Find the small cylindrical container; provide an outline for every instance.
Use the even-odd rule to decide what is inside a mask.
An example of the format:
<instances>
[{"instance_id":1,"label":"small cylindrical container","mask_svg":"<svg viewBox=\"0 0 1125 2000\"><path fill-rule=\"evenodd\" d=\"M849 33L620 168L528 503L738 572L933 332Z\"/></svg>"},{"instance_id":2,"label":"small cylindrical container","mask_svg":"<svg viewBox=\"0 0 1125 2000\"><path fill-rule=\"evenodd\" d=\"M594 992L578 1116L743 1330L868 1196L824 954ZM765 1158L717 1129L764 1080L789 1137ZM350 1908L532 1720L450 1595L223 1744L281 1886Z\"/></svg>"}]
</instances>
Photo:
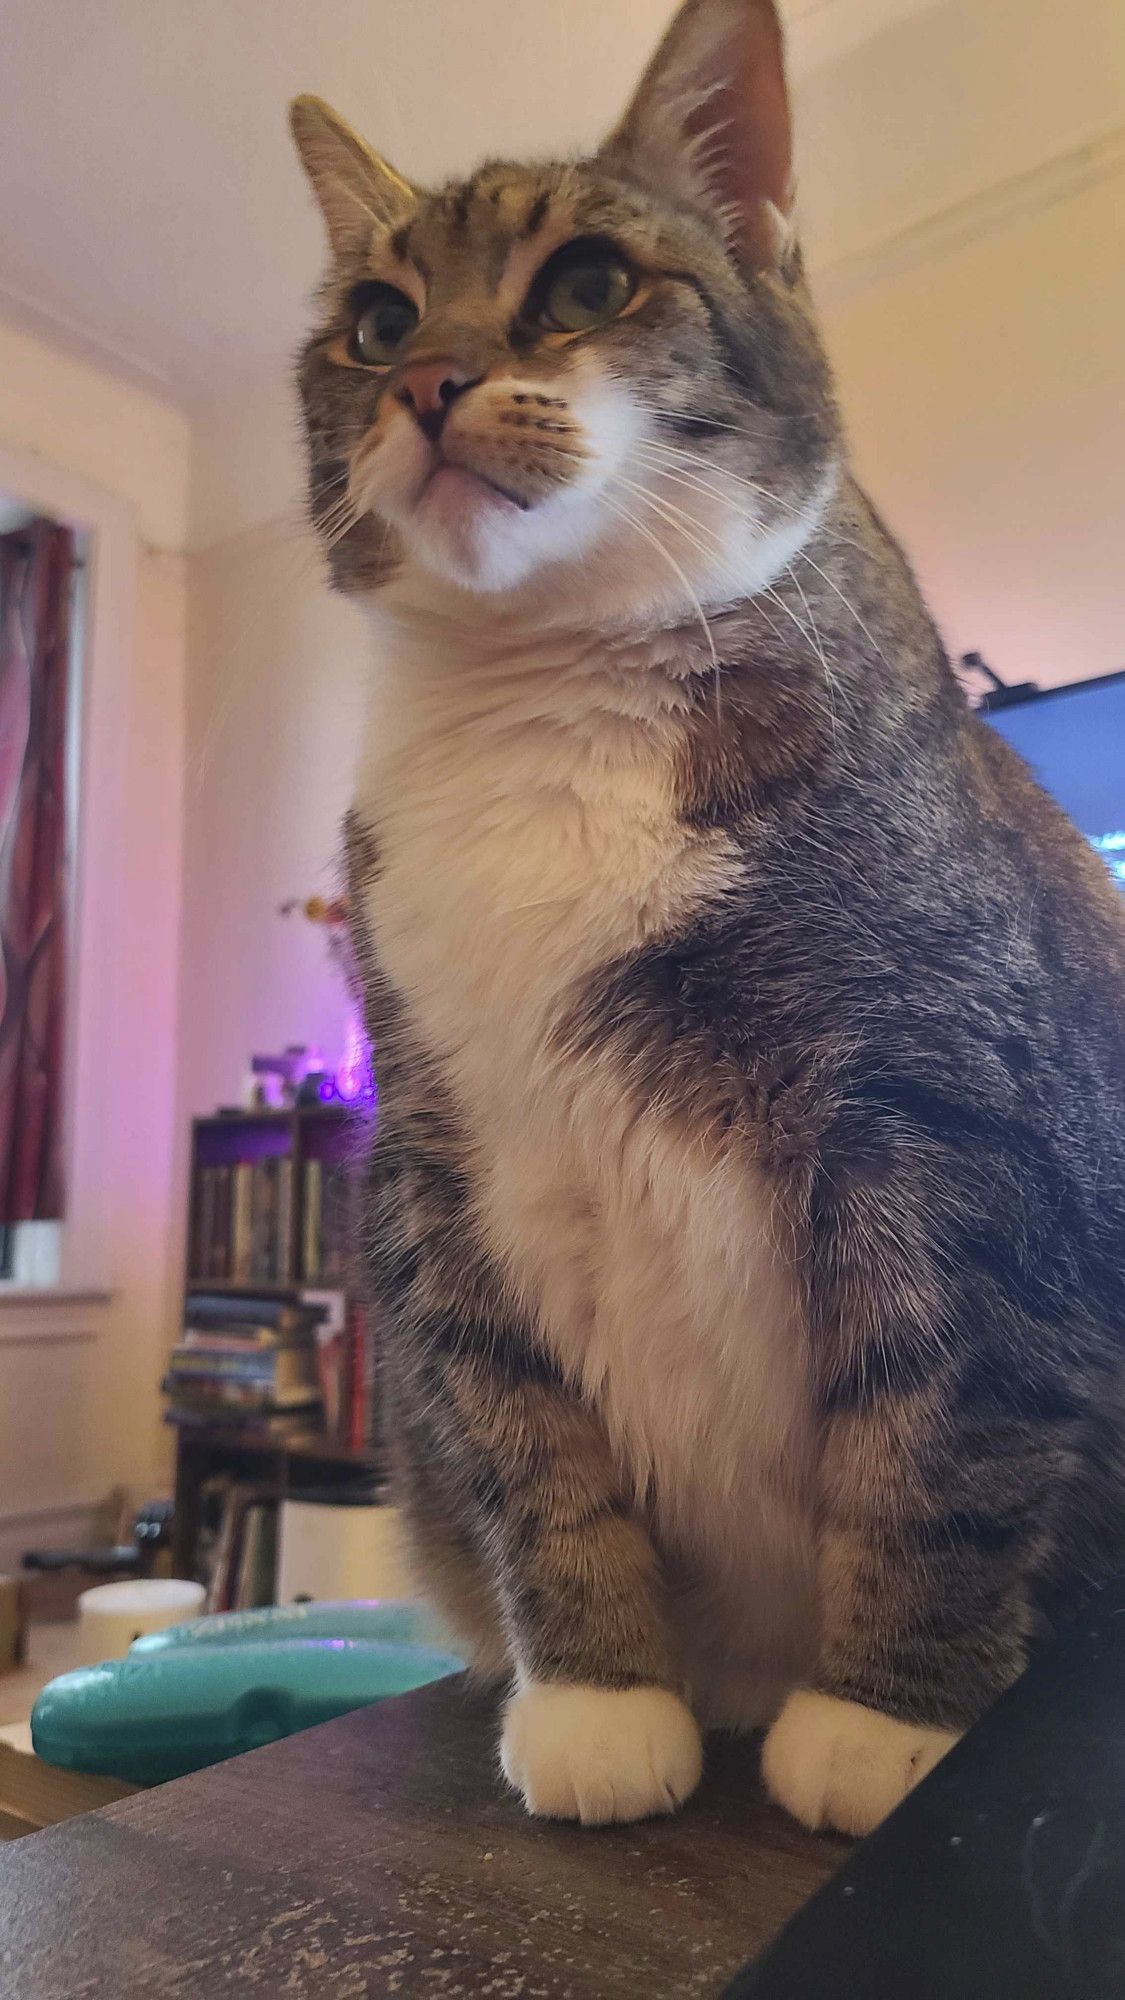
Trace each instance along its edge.
<instances>
[{"instance_id":1,"label":"small cylindrical container","mask_svg":"<svg viewBox=\"0 0 1125 2000\"><path fill-rule=\"evenodd\" d=\"M94 1587L82 1592L78 1599L79 1624L78 1647L80 1665L91 1666L110 1659L124 1658L135 1638L200 1616L206 1595L202 1585L187 1580L150 1578L122 1581Z\"/></svg>"}]
</instances>

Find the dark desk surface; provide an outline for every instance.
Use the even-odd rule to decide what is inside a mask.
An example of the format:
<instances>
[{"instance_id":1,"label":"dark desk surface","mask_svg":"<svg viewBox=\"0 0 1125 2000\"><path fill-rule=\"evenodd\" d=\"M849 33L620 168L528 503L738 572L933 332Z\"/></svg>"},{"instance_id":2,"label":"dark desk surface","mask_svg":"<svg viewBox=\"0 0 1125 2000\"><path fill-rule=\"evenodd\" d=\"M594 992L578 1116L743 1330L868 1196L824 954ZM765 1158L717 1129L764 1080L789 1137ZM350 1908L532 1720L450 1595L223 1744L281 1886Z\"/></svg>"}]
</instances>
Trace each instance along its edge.
<instances>
[{"instance_id":1,"label":"dark desk surface","mask_svg":"<svg viewBox=\"0 0 1125 2000\"><path fill-rule=\"evenodd\" d=\"M355 2000L368 1995L490 1996L490 2000L602 2000L610 1996L714 1995L845 1857L845 1843L805 1835L762 1798L753 1743L713 1745L701 1792L676 1819L596 1831L532 1822L498 1784L492 1709L452 1682L370 1709L0 1849L0 1993L8 2000L132 2000L132 1996L253 1994L256 2000Z\"/></svg>"}]
</instances>

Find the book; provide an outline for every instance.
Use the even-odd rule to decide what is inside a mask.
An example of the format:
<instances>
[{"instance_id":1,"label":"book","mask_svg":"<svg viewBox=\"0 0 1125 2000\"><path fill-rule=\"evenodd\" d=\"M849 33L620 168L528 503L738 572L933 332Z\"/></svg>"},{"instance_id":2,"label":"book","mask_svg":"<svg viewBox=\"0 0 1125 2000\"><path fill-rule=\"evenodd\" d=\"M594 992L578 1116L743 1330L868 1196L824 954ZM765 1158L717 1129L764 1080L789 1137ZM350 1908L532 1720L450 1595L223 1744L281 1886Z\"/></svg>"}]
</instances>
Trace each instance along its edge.
<instances>
[{"instance_id":1,"label":"book","mask_svg":"<svg viewBox=\"0 0 1125 2000\"><path fill-rule=\"evenodd\" d=\"M315 1394L317 1386L316 1350L313 1346L268 1348L248 1345L240 1351L181 1343L172 1353L165 1380L173 1385L185 1382L224 1384L232 1382L258 1386L272 1391L276 1397L301 1389Z\"/></svg>"},{"instance_id":2,"label":"book","mask_svg":"<svg viewBox=\"0 0 1125 2000\"><path fill-rule=\"evenodd\" d=\"M266 1410L229 1407L191 1400L177 1400L165 1409L162 1421L189 1435L195 1431L212 1432L218 1427L233 1440L283 1446L296 1441L314 1440L322 1436L319 1420L319 1405L281 1410Z\"/></svg>"},{"instance_id":3,"label":"book","mask_svg":"<svg viewBox=\"0 0 1125 2000\"><path fill-rule=\"evenodd\" d=\"M249 1287L285 1285L291 1279L293 1211L293 1158L272 1155L260 1160L197 1167L195 1175L190 1259L191 1283L205 1285L208 1279Z\"/></svg>"},{"instance_id":4,"label":"book","mask_svg":"<svg viewBox=\"0 0 1125 2000\"><path fill-rule=\"evenodd\" d=\"M216 1185L214 1167L200 1167L195 1176L195 1198L194 1225L191 1258L191 1270L199 1276L210 1275L215 1219Z\"/></svg>"},{"instance_id":5,"label":"book","mask_svg":"<svg viewBox=\"0 0 1125 2000\"><path fill-rule=\"evenodd\" d=\"M351 1260L351 1177L345 1165L337 1164L325 1173L322 1187L320 1237L320 1270L322 1281L331 1285L345 1282Z\"/></svg>"},{"instance_id":6,"label":"book","mask_svg":"<svg viewBox=\"0 0 1125 2000\"><path fill-rule=\"evenodd\" d=\"M230 1581L236 1556L236 1541L239 1524L239 1510L234 1499L234 1487L229 1483L224 1497L220 1524L214 1546L205 1607L207 1614L229 1610Z\"/></svg>"},{"instance_id":7,"label":"book","mask_svg":"<svg viewBox=\"0 0 1125 2000\"><path fill-rule=\"evenodd\" d=\"M280 1336L293 1336L307 1332L324 1317L325 1308L315 1299L307 1300L296 1289L283 1297L263 1295L234 1296L229 1293L214 1293L192 1288L185 1301L185 1323L201 1330L209 1327L225 1333L234 1333L243 1327L268 1329Z\"/></svg>"},{"instance_id":8,"label":"book","mask_svg":"<svg viewBox=\"0 0 1125 2000\"><path fill-rule=\"evenodd\" d=\"M293 1187L293 1160L289 1155L278 1160L277 1213L275 1231L273 1281L282 1284L288 1281L292 1273Z\"/></svg>"},{"instance_id":9,"label":"book","mask_svg":"<svg viewBox=\"0 0 1125 2000\"><path fill-rule=\"evenodd\" d=\"M207 1612L219 1612L254 1608L274 1602L277 1534L277 1499L276 1488L228 1480L223 1498L221 1519L208 1586Z\"/></svg>"},{"instance_id":10,"label":"book","mask_svg":"<svg viewBox=\"0 0 1125 2000\"><path fill-rule=\"evenodd\" d=\"M196 1581L208 1584L214 1568L226 1499L231 1483L229 1474L221 1473L212 1475L202 1480L198 1489L197 1508L198 1524L193 1555L193 1573Z\"/></svg>"},{"instance_id":11,"label":"book","mask_svg":"<svg viewBox=\"0 0 1125 2000\"><path fill-rule=\"evenodd\" d=\"M243 1511L241 1542L238 1554L237 1573L231 1592L232 1608L242 1610L271 1605L275 1600L275 1581L277 1538L277 1507L271 1500L249 1500Z\"/></svg>"},{"instance_id":12,"label":"book","mask_svg":"<svg viewBox=\"0 0 1125 2000\"><path fill-rule=\"evenodd\" d=\"M252 1164L250 1178L250 1242L248 1280L251 1284L267 1284L272 1282L273 1260L272 1234L276 1219L276 1159L267 1158Z\"/></svg>"},{"instance_id":13,"label":"book","mask_svg":"<svg viewBox=\"0 0 1125 2000\"><path fill-rule=\"evenodd\" d=\"M322 1163L316 1159L309 1159L304 1163L303 1188L303 1227L302 1270L306 1283L317 1284L322 1277L321 1240L323 1174Z\"/></svg>"},{"instance_id":14,"label":"book","mask_svg":"<svg viewBox=\"0 0 1125 2000\"><path fill-rule=\"evenodd\" d=\"M230 1244L231 1225L232 1169L228 1166L218 1166L213 1169L215 1180L215 1196L210 1256L207 1268L210 1276L226 1281L231 1275Z\"/></svg>"},{"instance_id":15,"label":"book","mask_svg":"<svg viewBox=\"0 0 1125 2000\"><path fill-rule=\"evenodd\" d=\"M236 1285L249 1285L252 1281L251 1269L253 1216L252 1209L254 1168L249 1161L239 1161L233 1169L232 1214L230 1240L229 1275Z\"/></svg>"},{"instance_id":16,"label":"book","mask_svg":"<svg viewBox=\"0 0 1125 2000\"><path fill-rule=\"evenodd\" d=\"M317 1377L323 1412L324 1429L333 1438L343 1438L346 1397L346 1338L343 1328L318 1329L316 1347Z\"/></svg>"},{"instance_id":17,"label":"book","mask_svg":"<svg viewBox=\"0 0 1125 2000\"><path fill-rule=\"evenodd\" d=\"M229 1332L188 1324L182 1329L180 1347L187 1349L239 1355L261 1349L269 1350L287 1344L287 1336L280 1335L272 1328L247 1325Z\"/></svg>"},{"instance_id":18,"label":"book","mask_svg":"<svg viewBox=\"0 0 1125 2000\"><path fill-rule=\"evenodd\" d=\"M296 1381L287 1388L276 1388L272 1382L240 1382L207 1376L203 1378L166 1374L160 1385L176 1409L209 1412L222 1419L227 1414L253 1414L267 1416L286 1410L320 1410L320 1395L316 1389Z\"/></svg>"},{"instance_id":19,"label":"book","mask_svg":"<svg viewBox=\"0 0 1125 2000\"><path fill-rule=\"evenodd\" d=\"M215 1352L207 1348L188 1348L182 1345L173 1351L168 1371L170 1377L186 1379L195 1377L274 1382L277 1378L276 1353L263 1349L248 1349L245 1353Z\"/></svg>"},{"instance_id":20,"label":"book","mask_svg":"<svg viewBox=\"0 0 1125 2000\"><path fill-rule=\"evenodd\" d=\"M368 1322L364 1308L358 1300L349 1300L347 1330L347 1414L346 1441L354 1450L362 1450L369 1444L373 1429L372 1389L373 1385Z\"/></svg>"}]
</instances>

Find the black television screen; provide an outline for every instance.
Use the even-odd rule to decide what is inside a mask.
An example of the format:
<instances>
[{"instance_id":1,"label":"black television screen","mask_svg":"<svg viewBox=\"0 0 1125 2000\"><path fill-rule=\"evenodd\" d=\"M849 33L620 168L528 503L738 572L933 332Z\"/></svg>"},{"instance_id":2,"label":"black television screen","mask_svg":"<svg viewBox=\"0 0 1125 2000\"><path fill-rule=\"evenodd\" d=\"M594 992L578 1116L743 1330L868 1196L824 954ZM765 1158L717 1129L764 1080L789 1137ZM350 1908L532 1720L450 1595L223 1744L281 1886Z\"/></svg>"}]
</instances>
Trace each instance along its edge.
<instances>
[{"instance_id":1,"label":"black television screen","mask_svg":"<svg viewBox=\"0 0 1125 2000\"><path fill-rule=\"evenodd\" d=\"M1125 671L1086 682L1074 683L986 712L986 720L1004 736L1104 858L1121 891L1125 895Z\"/></svg>"}]
</instances>

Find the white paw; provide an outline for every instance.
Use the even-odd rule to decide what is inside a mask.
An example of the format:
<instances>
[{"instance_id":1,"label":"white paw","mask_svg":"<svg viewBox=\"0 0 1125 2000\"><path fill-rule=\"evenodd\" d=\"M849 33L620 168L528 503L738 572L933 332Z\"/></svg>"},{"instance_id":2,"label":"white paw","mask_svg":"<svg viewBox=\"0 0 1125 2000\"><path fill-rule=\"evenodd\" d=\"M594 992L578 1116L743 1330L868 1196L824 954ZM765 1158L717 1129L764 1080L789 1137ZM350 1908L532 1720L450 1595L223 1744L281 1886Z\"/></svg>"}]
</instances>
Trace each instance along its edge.
<instances>
[{"instance_id":1,"label":"white paw","mask_svg":"<svg viewBox=\"0 0 1125 2000\"><path fill-rule=\"evenodd\" d=\"M596 1823L634 1820L672 1811L695 1789L702 1771L701 1735L692 1713L678 1696L653 1686L611 1691L585 1685L531 1683L512 1697L506 1711L501 1747L501 1765L510 1784L520 1792L531 1815Z\"/></svg>"},{"instance_id":2,"label":"white paw","mask_svg":"<svg viewBox=\"0 0 1125 2000\"><path fill-rule=\"evenodd\" d=\"M769 1793L797 1819L813 1830L829 1827L861 1837L871 1832L940 1760L958 1739L953 1732L905 1723L858 1704L806 1690L791 1694L765 1740L761 1770Z\"/></svg>"}]
</instances>

